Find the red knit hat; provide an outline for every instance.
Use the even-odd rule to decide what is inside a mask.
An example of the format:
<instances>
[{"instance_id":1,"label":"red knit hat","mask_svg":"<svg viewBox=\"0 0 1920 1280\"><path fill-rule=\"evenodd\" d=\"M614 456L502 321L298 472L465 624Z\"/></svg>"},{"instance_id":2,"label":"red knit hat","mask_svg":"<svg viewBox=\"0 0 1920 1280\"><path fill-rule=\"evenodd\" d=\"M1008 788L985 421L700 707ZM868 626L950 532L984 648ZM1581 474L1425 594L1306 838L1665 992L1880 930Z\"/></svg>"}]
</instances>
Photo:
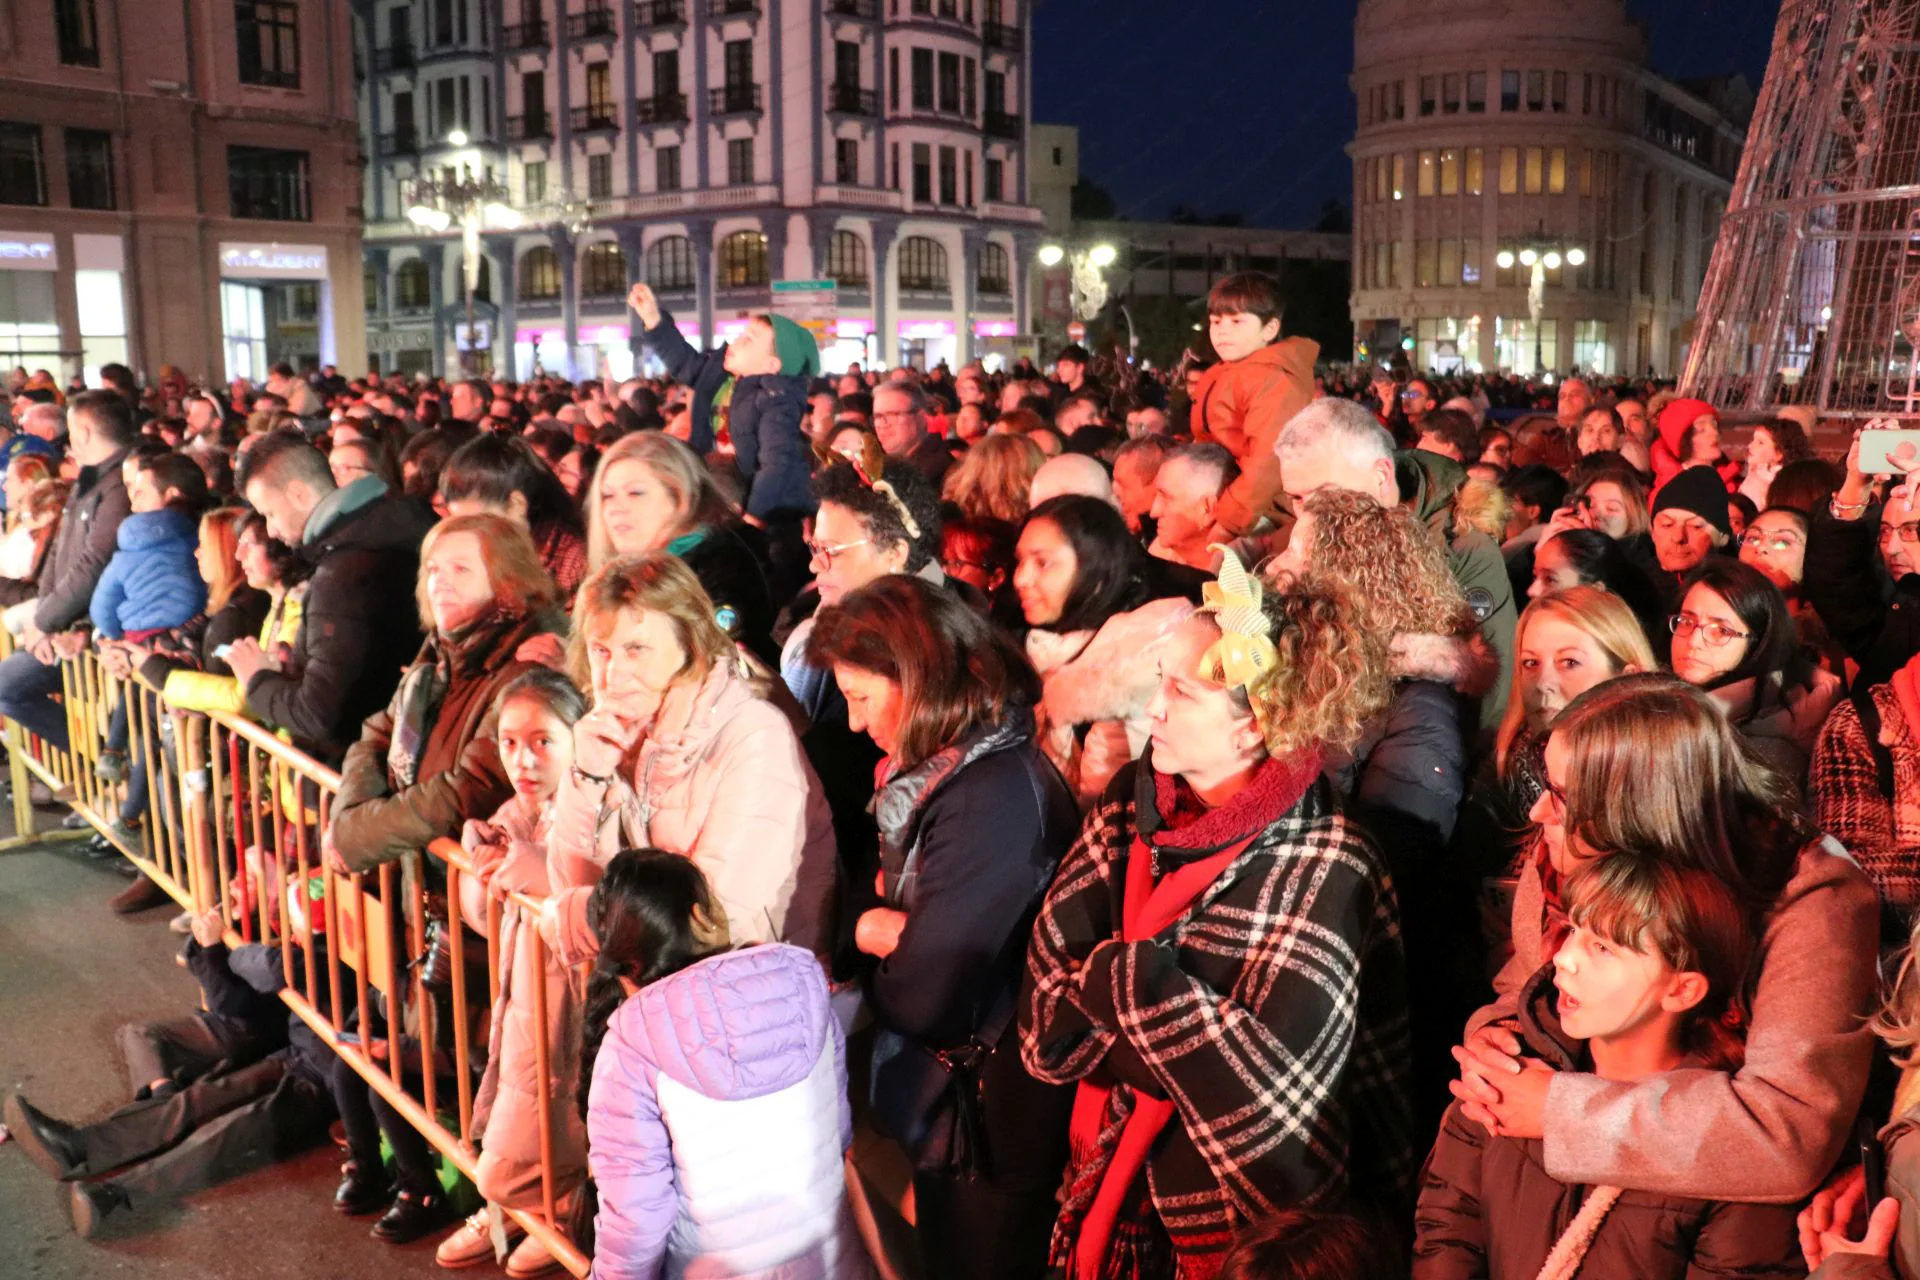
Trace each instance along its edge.
<instances>
[{"instance_id":1,"label":"red knit hat","mask_svg":"<svg viewBox=\"0 0 1920 1280\"><path fill-rule=\"evenodd\" d=\"M1682 398L1671 401L1663 407L1657 418L1656 429L1658 436L1677 459L1684 461L1687 456L1684 446L1692 424L1701 416L1714 416L1717 424L1717 410L1707 402L1696 398Z\"/></svg>"}]
</instances>

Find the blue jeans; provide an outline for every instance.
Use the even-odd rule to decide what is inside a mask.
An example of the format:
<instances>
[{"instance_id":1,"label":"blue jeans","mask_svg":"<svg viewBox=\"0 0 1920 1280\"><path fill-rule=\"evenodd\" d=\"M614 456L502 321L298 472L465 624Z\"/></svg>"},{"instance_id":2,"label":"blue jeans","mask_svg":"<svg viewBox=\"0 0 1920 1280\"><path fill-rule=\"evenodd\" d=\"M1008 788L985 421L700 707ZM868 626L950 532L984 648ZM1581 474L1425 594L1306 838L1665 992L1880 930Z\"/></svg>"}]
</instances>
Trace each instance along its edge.
<instances>
[{"instance_id":1,"label":"blue jeans","mask_svg":"<svg viewBox=\"0 0 1920 1280\"><path fill-rule=\"evenodd\" d=\"M0 662L0 715L16 721L56 749L67 750L69 743L65 708L53 699L63 689L60 664L43 664L29 652L21 650Z\"/></svg>"}]
</instances>

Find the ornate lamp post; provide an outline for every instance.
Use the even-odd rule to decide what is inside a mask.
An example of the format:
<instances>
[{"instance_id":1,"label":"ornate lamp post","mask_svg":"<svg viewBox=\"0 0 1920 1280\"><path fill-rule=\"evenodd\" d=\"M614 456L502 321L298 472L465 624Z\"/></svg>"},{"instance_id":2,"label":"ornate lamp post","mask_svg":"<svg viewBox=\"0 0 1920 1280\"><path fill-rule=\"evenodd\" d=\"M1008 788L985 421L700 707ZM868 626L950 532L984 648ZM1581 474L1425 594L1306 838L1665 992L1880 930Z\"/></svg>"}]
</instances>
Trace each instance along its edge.
<instances>
[{"instance_id":1,"label":"ornate lamp post","mask_svg":"<svg viewBox=\"0 0 1920 1280\"><path fill-rule=\"evenodd\" d=\"M1037 259L1043 267L1054 267L1065 261L1069 262L1072 294L1071 308L1075 319L1085 322L1097 316L1109 300L1109 288L1103 272L1117 261L1118 253L1113 244L1102 242L1090 245L1068 248L1056 243L1045 244L1038 250ZM1137 337L1130 314L1123 305L1120 310L1129 330L1129 356L1137 352Z\"/></svg>"},{"instance_id":2,"label":"ornate lamp post","mask_svg":"<svg viewBox=\"0 0 1920 1280\"><path fill-rule=\"evenodd\" d=\"M1496 263L1503 270L1512 268L1517 260L1520 265L1530 268L1528 299L1529 318L1534 337L1535 373L1544 372L1543 342L1541 330L1544 307L1545 274L1549 270L1558 270L1563 263L1577 268L1586 261L1586 253L1582 247L1545 236L1530 236L1501 249L1496 256Z\"/></svg>"},{"instance_id":3,"label":"ornate lamp post","mask_svg":"<svg viewBox=\"0 0 1920 1280\"><path fill-rule=\"evenodd\" d=\"M474 306L480 268L480 238L483 230L513 230L522 224L521 214L506 203L511 193L498 179L473 173L464 167L412 180L404 194L408 219L423 230L439 235L457 222L462 234L466 340L460 347L460 367L462 375L471 375L475 330ZM465 145L465 135L457 130L447 140L455 146Z\"/></svg>"}]
</instances>

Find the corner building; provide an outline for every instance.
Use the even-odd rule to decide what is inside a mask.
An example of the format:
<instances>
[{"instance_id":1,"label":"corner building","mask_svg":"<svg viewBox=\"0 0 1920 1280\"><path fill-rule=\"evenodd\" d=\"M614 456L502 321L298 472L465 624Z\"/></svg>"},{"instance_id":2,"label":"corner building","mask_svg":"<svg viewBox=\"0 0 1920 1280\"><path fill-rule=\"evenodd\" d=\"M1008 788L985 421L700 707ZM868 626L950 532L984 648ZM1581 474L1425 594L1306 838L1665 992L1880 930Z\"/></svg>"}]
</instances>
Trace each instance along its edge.
<instances>
[{"instance_id":1,"label":"corner building","mask_svg":"<svg viewBox=\"0 0 1920 1280\"><path fill-rule=\"evenodd\" d=\"M368 348L381 369L456 371L467 332L460 228L427 234L405 218L410 180L450 169L499 181L524 220L518 229L484 234L470 361L512 374L628 375L641 359L623 299L631 283L646 280L695 346L718 347L771 305L774 281L835 281L838 295L824 365L953 363L1010 351L1030 329L1024 287L1042 224L1027 195L1028 0L374 0L356 4L356 35L368 73L359 89L366 167Z\"/></svg>"}]
</instances>

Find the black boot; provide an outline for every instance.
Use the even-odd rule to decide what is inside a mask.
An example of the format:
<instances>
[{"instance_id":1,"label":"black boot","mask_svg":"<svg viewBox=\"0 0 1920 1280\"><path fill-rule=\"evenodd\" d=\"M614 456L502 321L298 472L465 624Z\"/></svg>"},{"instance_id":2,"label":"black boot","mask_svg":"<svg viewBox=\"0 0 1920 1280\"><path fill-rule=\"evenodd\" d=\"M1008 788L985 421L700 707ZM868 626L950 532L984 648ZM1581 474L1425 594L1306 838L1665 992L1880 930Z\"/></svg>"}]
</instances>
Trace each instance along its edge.
<instances>
[{"instance_id":1,"label":"black boot","mask_svg":"<svg viewBox=\"0 0 1920 1280\"><path fill-rule=\"evenodd\" d=\"M371 1233L374 1237L393 1244L408 1244L450 1223L451 1212L445 1195L437 1189L425 1194L407 1190L400 1191L387 1212L374 1226Z\"/></svg>"},{"instance_id":2,"label":"black boot","mask_svg":"<svg viewBox=\"0 0 1920 1280\"><path fill-rule=\"evenodd\" d=\"M107 1215L116 1209L128 1207L128 1198L121 1188L110 1181L102 1180L78 1180L70 1183L67 1189L69 1207L75 1232L82 1239L90 1238Z\"/></svg>"},{"instance_id":3,"label":"black boot","mask_svg":"<svg viewBox=\"0 0 1920 1280\"><path fill-rule=\"evenodd\" d=\"M377 1163L366 1166L355 1160L349 1160L342 1167L343 1178L336 1191L333 1200L335 1210L349 1216L362 1216L386 1209L393 1199L394 1189Z\"/></svg>"},{"instance_id":4,"label":"black boot","mask_svg":"<svg viewBox=\"0 0 1920 1280\"><path fill-rule=\"evenodd\" d=\"M79 1177L84 1171L86 1157L84 1146L75 1128L45 1115L33 1107L20 1094L15 1094L4 1104L4 1120L14 1140L34 1163L51 1177L67 1180Z\"/></svg>"}]
</instances>

